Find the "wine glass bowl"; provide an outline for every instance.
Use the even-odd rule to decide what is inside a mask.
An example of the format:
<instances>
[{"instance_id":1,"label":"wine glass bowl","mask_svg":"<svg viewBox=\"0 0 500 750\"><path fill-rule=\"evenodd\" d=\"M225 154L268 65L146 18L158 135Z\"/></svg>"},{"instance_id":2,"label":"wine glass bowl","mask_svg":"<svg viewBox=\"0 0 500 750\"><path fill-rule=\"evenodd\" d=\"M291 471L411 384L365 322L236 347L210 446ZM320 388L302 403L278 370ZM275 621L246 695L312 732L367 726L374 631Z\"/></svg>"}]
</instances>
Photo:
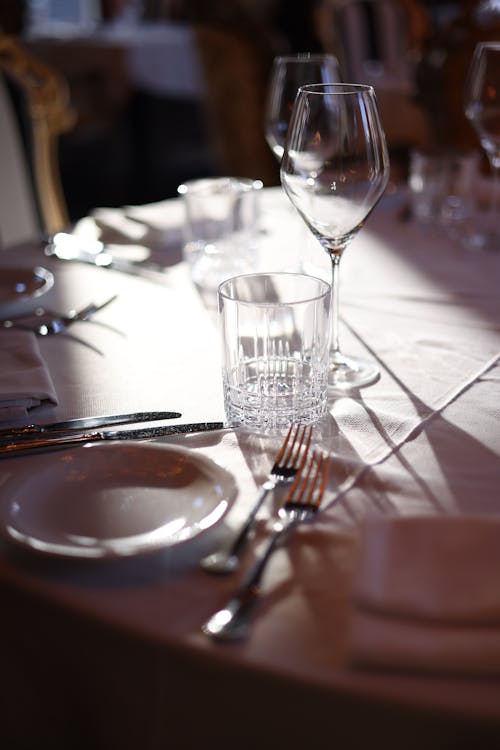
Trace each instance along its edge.
<instances>
[{"instance_id":1,"label":"wine glass bowl","mask_svg":"<svg viewBox=\"0 0 500 750\"><path fill-rule=\"evenodd\" d=\"M486 221L486 226L477 236L475 245L487 249L500 250L500 231L498 224L500 165L500 42L481 42L476 46L469 69L465 89L465 113L477 135L481 145L488 158L493 176L493 183L489 217Z\"/></svg>"},{"instance_id":2,"label":"wine glass bowl","mask_svg":"<svg viewBox=\"0 0 500 750\"><path fill-rule=\"evenodd\" d=\"M281 166L281 179L283 187L291 202L331 259L332 273L332 333L329 384L333 388L347 390L366 385L378 378L378 368L374 362L356 360L343 354L339 346L339 262L346 248L353 240L384 193L389 177L389 159L385 137L373 87L359 84L314 84L301 87L296 98Z\"/></svg>"}]
</instances>

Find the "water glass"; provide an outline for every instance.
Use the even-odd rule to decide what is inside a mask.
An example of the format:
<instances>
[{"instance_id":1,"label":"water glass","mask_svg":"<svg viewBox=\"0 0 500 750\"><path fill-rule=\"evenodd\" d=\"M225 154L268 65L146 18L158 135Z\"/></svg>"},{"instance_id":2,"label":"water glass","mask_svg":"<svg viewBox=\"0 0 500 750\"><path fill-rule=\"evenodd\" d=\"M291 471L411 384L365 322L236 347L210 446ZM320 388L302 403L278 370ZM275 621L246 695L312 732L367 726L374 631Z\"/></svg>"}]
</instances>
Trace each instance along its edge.
<instances>
[{"instance_id":1,"label":"water glass","mask_svg":"<svg viewBox=\"0 0 500 750\"><path fill-rule=\"evenodd\" d=\"M463 232L465 224L471 221L475 211L474 188L479 166L479 153L475 151L465 152L456 152L428 153L416 151L411 153L409 183L413 218L419 223L439 226L454 238Z\"/></svg>"},{"instance_id":2,"label":"water glass","mask_svg":"<svg viewBox=\"0 0 500 750\"><path fill-rule=\"evenodd\" d=\"M213 289L215 293L221 281L251 268L255 261L258 234L259 214L258 194L262 187L262 181L245 178L229 177L219 177L188 181L178 187L178 193L183 198L185 209L185 232L184 259L190 264L193 282L204 289Z\"/></svg>"},{"instance_id":3,"label":"water glass","mask_svg":"<svg viewBox=\"0 0 500 750\"><path fill-rule=\"evenodd\" d=\"M222 283L217 291L222 334L224 403L229 422L261 428L280 428L293 422L314 423L326 414L329 346L331 287L324 280L302 274L284 273L261 273L237 276Z\"/></svg>"},{"instance_id":4,"label":"water glass","mask_svg":"<svg viewBox=\"0 0 500 750\"><path fill-rule=\"evenodd\" d=\"M412 216L415 221L422 224L434 224L438 222L441 208L441 202L446 190L446 175L443 155L423 152L416 150L410 154L409 183Z\"/></svg>"},{"instance_id":5,"label":"water glass","mask_svg":"<svg viewBox=\"0 0 500 750\"><path fill-rule=\"evenodd\" d=\"M479 172L480 160L480 155L478 151L469 151L469 152L450 154L446 162L446 182L445 193L441 202L439 220L441 225L448 235L454 239L461 240L475 219L477 211L476 189Z\"/></svg>"}]
</instances>

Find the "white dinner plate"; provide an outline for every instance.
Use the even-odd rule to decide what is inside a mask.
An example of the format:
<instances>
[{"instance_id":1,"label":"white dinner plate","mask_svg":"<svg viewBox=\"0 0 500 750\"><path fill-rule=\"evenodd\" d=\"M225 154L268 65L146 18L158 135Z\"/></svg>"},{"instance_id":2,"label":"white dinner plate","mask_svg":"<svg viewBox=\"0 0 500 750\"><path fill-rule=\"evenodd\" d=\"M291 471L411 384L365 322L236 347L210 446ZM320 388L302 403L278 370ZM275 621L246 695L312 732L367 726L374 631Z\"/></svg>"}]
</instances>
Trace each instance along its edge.
<instances>
[{"instance_id":1,"label":"white dinner plate","mask_svg":"<svg viewBox=\"0 0 500 750\"><path fill-rule=\"evenodd\" d=\"M14 316L24 311L27 305L47 292L52 288L54 281L53 274L43 267L36 267L31 269L23 268L3 268L0 274L0 315L3 319L9 316Z\"/></svg>"},{"instance_id":2,"label":"white dinner plate","mask_svg":"<svg viewBox=\"0 0 500 750\"><path fill-rule=\"evenodd\" d=\"M229 473L207 458L184 448L160 443L123 442L91 444L59 453L50 453L50 461L40 462L37 470L4 485L0 499L0 527L9 539L41 553L70 557L99 559L131 556L185 543L210 528L222 518L237 494L236 484Z\"/></svg>"}]
</instances>

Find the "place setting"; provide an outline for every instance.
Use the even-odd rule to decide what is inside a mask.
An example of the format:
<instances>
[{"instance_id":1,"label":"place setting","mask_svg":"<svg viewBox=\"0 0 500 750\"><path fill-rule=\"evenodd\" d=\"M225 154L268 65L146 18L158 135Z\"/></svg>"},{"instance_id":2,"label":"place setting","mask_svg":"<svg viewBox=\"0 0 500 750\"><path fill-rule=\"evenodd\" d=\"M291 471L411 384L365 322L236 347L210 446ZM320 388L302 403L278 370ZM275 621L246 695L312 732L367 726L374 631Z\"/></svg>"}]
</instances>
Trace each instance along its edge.
<instances>
[{"instance_id":1,"label":"place setting","mask_svg":"<svg viewBox=\"0 0 500 750\"><path fill-rule=\"evenodd\" d=\"M243 428L258 433L278 434L293 424L319 424L319 441L339 448L338 459L357 458L348 423L356 398L365 412L361 423L371 422L369 407L364 408L361 392L381 379L376 354L370 362L344 355L340 348L339 263L347 247L381 199L389 181L389 158L373 90L368 86L337 83L305 84L298 93L280 163L284 193L329 257L332 270L331 282L298 272L248 273L253 240L251 233L258 217L257 204L262 184L226 178L187 183L178 189L185 208L186 229L184 255L193 283L206 286L218 301L218 325L220 330L224 418L219 421L178 423L180 412L172 414L176 424L112 430L42 430L41 434L24 433L21 438L1 438L0 459L65 448L64 455L77 457L81 444L89 461L116 452L119 457L131 445L138 454L149 452L150 445L133 441ZM332 496L342 495L365 470L367 463L361 453ZM108 556L106 540L96 546L60 545L70 556ZM392 442L377 434L377 451L371 453L372 464L380 459L380 450L392 452ZM75 245L71 235L61 235L61 246L71 260ZM121 539L111 556L127 555L129 547ZM131 550L157 547L147 541L129 545ZM345 404L350 405L345 424L337 411ZM103 244L96 240L96 259L103 253ZM369 445L367 429L363 427L364 450ZM26 539L18 529L11 537ZM236 256L233 263L230 258L230 246ZM46 543L53 552L58 544ZM62 483L67 475L59 473Z\"/></svg>"},{"instance_id":2,"label":"place setting","mask_svg":"<svg viewBox=\"0 0 500 750\"><path fill-rule=\"evenodd\" d=\"M334 293L332 354L329 350L330 332L331 287L324 281L303 275L277 273L256 275L244 274L229 281L219 291L225 362L224 390L228 423L232 425L242 423L256 427L283 427L294 421L316 421L327 414L328 388L350 388L358 384L354 373L361 369L357 363L349 363L340 352L338 344L338 294ZM318 104L317 111L312 109L312 122L302 123L300 96L297 105L298 117L282 167L284 188L302 214L301 191L310 204L307 219L315 232L315 221L320 222L324 204L329 205L331 201L356 206L356 214L346 216L343 226L328 228L323 239L332 259L334 285L338 283L338 265L344 244L359 228L363 220L382 196L388 177L388 157L372 91L367 87L351 87L340 84L327 84L304 91L303 96ZM329 113L325 133L326 139L334 121L345 120L346 135L364 112L374 119L372 129L361 141L349 143L342 138L333 139L329 147L318 149L309 134L316 131L324 116L323 111ZM336 171L346 158L344 150L352 160L353 183L341 185L347 196L356 196L354 201L332 192ZM187 187L180 191L185 197L189 216L208 225L199 208L189 208L197 195L195 186ZM312 173L294 174L296 161L317 169L324 162L322 181L316 181L311 192ZM378 377L374 368L360 378L360 384ZM230 341L229 332L234 330L233 316L241 327L234 341ZM254 203L247 220L250 225L255 217ZM205 249L212 240L208 238L202 242ZM235 211L247 213L247 209L234 207ZM224 257L223 248L213 252ZM248 324L242 322L248 310ZM371 181L366 181L366 173L371 174Z\"/></svg>"}]
</instances>

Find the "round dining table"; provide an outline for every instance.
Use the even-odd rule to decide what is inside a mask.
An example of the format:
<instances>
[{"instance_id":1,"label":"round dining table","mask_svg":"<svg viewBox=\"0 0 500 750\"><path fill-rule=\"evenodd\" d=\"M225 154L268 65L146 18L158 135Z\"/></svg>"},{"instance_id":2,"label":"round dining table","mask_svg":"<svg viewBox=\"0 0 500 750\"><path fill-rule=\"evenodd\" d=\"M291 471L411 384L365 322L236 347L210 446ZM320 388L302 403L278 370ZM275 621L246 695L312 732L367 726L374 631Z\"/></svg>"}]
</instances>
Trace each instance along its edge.
<instances>
[{"instance_id":1,"label":"round dining table","mask_svg":"<svg viewBox=\"0 0 500 750\"><path fill-rule=\"evenodd\" d=\"M420 520L431 525L423 546L399 549L397 567L410 572L418 557L428 559L460 589L462 565L455 568L433 525L436 519L469 523L500 517L500 253L470 252L441 229L408 221L405 189L392 187L344 254L341 281L341 342L345 352L377 360L381 377L366 389L329 394L328 413L313 429L313 445L331 454L330 470L322 509L313 522L296 528L274 554L266 570L245 637L228 643L210 639L201 625L232 596L268 538L284 492L274 491L262 508L239 570L221 577L202 569L199 560L229 540L248 513L280 447L284 433L233 426L136 442L122 441L13 454L0 452L0 744L5 750L58 749L271 748L375 747L394 748L492 748L500 746L500 654L485 657L486 644L500 636L500 619L462 621L460 635L473 641L466 662L438 647L450 623L437 617L426 625L429 638L420 640L418 615L397 616L386 642L377 629L392 617L387 611L358 638L360 556L380 524ZM132 272L46 255L39 240L1 250L0 269L45 268L55 276L52 288L27 304L63 312L117 295L112 303L58 335L35 337L39 353L54 386L57 404L43 404L26 415L27 423L153 410L177 411L183 416L160 424L225 422L215 286L196 288L182 254L182 202L172 198L153 205L96 210L88 221L119 258L136 260L146 253L163 269L150 272L138 262ZM67 462L117 445L131 448L132 469L147 471L146 446L163 446L167 462L177 450L196 469L206 464L227 489L224 512L197 527L184 539L93 557L80 553L72 542L55 550L9 532L8 514L28 503L41 531L58 520L47 512L56 493L73 514L85 515L85 499ZM301 262L310 273L328 274L328 259L302 226L279 188L264 188L253 268L294 272ZM148 503L147 488L120 486L121 503ZM475 585L499 585L494 558L480 569ZM410 618L418 631L408 648L392 649ZM463 570L475 568L470 558Z\"/></svg>"}]
</instances>

